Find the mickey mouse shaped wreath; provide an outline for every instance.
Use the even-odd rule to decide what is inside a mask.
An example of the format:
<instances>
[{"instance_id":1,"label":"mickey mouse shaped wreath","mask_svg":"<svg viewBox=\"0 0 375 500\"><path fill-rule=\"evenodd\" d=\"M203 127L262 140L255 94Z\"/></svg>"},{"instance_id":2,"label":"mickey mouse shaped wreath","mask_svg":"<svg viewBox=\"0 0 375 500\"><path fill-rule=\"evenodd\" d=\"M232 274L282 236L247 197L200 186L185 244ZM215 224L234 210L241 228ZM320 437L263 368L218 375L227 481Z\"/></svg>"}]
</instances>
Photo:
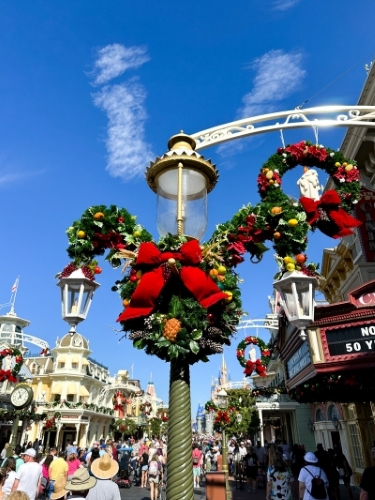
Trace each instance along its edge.
<instances>
[{"instance_id":1,"label":"mickey mouse shaped wreath","mask_svg":"<svg viewBox=\"0 0 375 500\"><path fill-rule=\"evenodd\" d=\"M251 376L254 371L259 375L263 377L266 376L266 368L270 360L271 352L265 342L261 339L257 337L249 336L242 341L238 344L236 354L239 362L241 366L245 368L244 373L247 376ZM245 353L246 347L250 345L252 346L249 353L249 360L246 360ZM256 351L254 346L258 346L260 350L261 356L258 360L256 356Z\"/></svg>"},{"instance_id":2,"label":"mickey mouse shaped wreath","mask_svg":"<svg viewBox=\"0 0 375 500\"><path fill-rule=\"evenodd\" d=\"M234 270L248 251L252 262L259 262L267 248L263 242L271 240L281 263L281 275L292 268L317 277L315 264L306 264L306 256L302 254L307 247L307 231L319 229L335 239L350 234L360 223L348 214L359 199L359 173L354 161L348 160L339 152L303 141L280 149L262 165L257 184L262 201L255 206L248 205L240 209L230 221L219 225L208 242L201 244L194 240L168 234L155 243L150 235L124 208L100 206L90 207L67 231L70 244L68 254L74 260L57 276L66 277L79 267L87 277L94 280L94 274L101 272L94 257L109 252L106 258L113 267L119 267L124 260L124 277L117 281L112 289L120 294L124 309L117 319L136 347L167 361L178 358L192 364L198 361L208 361L207 355L222 352L224 343L229 346L242 312L238 275ZM328 172L335 187L320 197L308 193L297 201L287 196L281 188L283 174L299 164L308 167L315 166ZM310 177L314 178L314 171L310 170Z\"/></svg>"},{"instance_id":3,"label":"mickey mouse shaped wreath","mask_svg":"<svg viewBox=\"0 0 375 500\"><path fill-rule=\"evenodd\" d=\"M18 381L17 376L20 371L23 364L23 358L22 354L20 350L15 348L7 348L0 351L0 366L2 367L0 370L0 381L7 380L14 383ZM15 362L14 366L15 367L11 368L12 359L14 356Z\"/></svg>"}]
</instances>

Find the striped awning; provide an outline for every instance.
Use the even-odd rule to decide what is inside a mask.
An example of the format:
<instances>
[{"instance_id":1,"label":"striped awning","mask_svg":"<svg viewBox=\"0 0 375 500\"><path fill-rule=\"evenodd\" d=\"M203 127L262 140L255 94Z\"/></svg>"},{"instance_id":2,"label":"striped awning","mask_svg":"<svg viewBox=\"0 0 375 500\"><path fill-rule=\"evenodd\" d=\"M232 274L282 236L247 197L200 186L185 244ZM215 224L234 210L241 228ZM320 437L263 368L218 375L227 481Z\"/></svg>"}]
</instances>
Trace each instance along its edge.
<instances>
[{"instance_id":1,"label":"striped awning","mask_svg":"<svg viewBox=\"0 0 375 500\"><path fill-rule=\"evenodd\" d=\"M77 388L75 383L69 383L67 389L67 394L72 395L78 394L77 393Z\"/></svg>"},{"instance_id":2,"label":"striped awning","mask_svg":"<svg viewBox=\"0 0 375 500\"><path fill-rule=\"evenodd\" d=\"M79 391L79 396L84 397L88 397L90 394L88 390L87 390L85 386L81 385L80 384Z\"/></svg>"},{"instance_id":3,"label":"striped awning","mask_svg":"<svg viewBox=\"0 0 375 500\"><path fill-rule=\"evenodd\" d=\"M61 395L62 393L62 384L59 382L55 382L52 387L51 392L51 394L57 394Z\"/></svg>"}]
</instances>

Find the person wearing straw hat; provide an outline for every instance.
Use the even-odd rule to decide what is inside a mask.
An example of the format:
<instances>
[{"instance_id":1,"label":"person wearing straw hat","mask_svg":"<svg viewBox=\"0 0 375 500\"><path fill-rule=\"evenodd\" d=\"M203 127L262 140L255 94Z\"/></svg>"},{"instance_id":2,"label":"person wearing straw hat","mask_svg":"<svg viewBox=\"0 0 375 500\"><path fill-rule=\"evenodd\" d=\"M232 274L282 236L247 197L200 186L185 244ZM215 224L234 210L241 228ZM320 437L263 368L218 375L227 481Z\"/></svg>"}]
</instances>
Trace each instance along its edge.
<instances>
[{"instance_id":1,"label":"person wearing straw hat","mask_svg":"<svg viewBox=\"0 0 375 500\"><path fill-rule=\"evenodd\" d=\"M73 475L70 481L67 482L65 488L73 494L69 496L69 500L84 500L87 496L89 492L96 484L97 480L88 473L87 469L83 468L79 468Z\"/></svg>"},{"instance_id":2,"label":"person wearing straw hat","mask_svg":"<svg viewBox=\"0 0 375 500\"><path fill-rule=\"evenodd\" d=\"M62 476L55 481L54 486L54 490L50 497L51 500L65 500L67 495L68 491L69 490L65 489L67 482L66 477Z\"/></svg>"},{"instance_id":3,"label":"person wearing straw hat","mask_svg":"<svg viewBox=\"0 0 375 500\"><path fill-rule=\"evenodd\" d=\"M111 480L118 472L120 465L107 454L106 454L93 462L91 466L91 472L97 479L96 485L90 490L86 500L121 500L121 497L119 489L116 483Z\"/></svg>"}]
</instances>

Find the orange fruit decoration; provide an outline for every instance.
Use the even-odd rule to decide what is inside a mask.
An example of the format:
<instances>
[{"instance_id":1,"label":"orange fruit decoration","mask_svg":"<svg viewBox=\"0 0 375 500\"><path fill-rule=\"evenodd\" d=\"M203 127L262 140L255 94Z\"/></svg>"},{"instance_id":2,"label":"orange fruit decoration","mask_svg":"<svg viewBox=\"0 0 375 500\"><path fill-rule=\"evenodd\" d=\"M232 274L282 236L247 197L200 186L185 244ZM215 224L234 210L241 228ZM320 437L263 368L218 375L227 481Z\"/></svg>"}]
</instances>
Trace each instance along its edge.
<instances>
[{"instance_id":1,"label":"orange fruit decoration","mask_svg":"<svg viewBox=\"0 0 375 500\"><path fill-rule=\"evenodd\" d=\"M99 221L103 219L104 217L104 213L100 212L96 212L98 213L95 213L93 217L94 217L94 219Z\"/></svg>"},{"instance_id":2,"label":"orange fruit decoration","mask_svg":"<svg viewBox=\"0 0 375 500\"><path fill-rule=\"evenodd\" d=\"M165 322L165 324L163 332L163 336L168 340L173 343L177 342L176 341L176 338L182 326L181 322L177 319L175 318L171 318Z\"/></svg>"},{"instance_id":3,"label":"orange fruit decoration","mask_svg":"<svg viewBox=\"0 0 375 500\"><path fill-rule=\"evenodd\" d=\"M215 269L211 269L209 272L210 276L217 276L218 274L218 270L214 268Z\"/></svg>"},{"instance_id":4,"label":"orange fruit decoration","mask_svg":"<svg viewBox=\"0 0 375 500\"><path fill-rule=\"evenodd\" d=\"M123 302L122 301L124 307L128 307L130 303L130 300L128 299L124 299Z\"/></svg>"},{"instance_id":5,"label":"orange fruit decoration","mask_svg":"<svg viewBox=\"0 0 375 500\"><path fill-rule=\"evenodd\" d=\"M295 259L298 264L302 265L306 262L307 258L307 256L303 254L299 254L295 256Z\"/></svg>"},{"instance_id":6,"label":"orange fruit decoration","mask_svg":"<svg viewBox=\"0 0 375 500\"><path fill-rule=\"evenodd\" d=\"M275 239L279 239L281 238L281 234L280 232L276 232L273 234L273 238Z\"/></svg>"},{"instance_id":7,"label":"orange fruit decoration","mask_svg":"<svg viewBox=\"0 0 375 500\"><path fill-rule=\"evenodd\" d=\"M270 213L274 215L282 213L282 208L277 206L273 207L272 207L270 211L272 212Z\"/></svg>"},{"instance_id":8,"label":"orange fruit decoration","mask_svg":"<svg viewBox=\"0 0 375 500\"><path fill-rule=\"evenodd\" d=\"M80 239L82 239L86 237L86 235L85 231L81 230L77 232L77 237Z\"/></svg>"}]
</instances>

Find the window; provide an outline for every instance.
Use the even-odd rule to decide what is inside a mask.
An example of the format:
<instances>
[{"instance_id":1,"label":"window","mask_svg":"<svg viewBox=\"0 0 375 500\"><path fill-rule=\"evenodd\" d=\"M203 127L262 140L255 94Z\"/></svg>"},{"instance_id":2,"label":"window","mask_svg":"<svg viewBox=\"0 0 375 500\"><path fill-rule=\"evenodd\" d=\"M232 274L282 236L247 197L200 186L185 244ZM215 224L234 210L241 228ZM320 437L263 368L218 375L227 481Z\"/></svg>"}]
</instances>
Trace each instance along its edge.
<instances>
[{"instance_id":1,"label":"window","mask_svg":"<svg viewBox=\"0 0 375 500\"><path fill-rule=\"evenodd\" d=\"M61 395L59 394L55 394L54 397L55 395L54 400L56 402L60 402L61 398Z\"/></svg>"},{"instance_id":2,"label":"window","mask_svg":"<svg viewBox=\"0 0 375 500\"><path fill-rule=\"evenodd\" d=\"M71 367L72 365L72 369L78 369L78 363L72 363Z\"/></svg>"},{"instance_id":3,"label":"window","mask_svg":"<svg viewBox=\"0 0 375 500\"><path fill-rule=\"evenodd\" d=\"M65 362L61 362L59 363L58 364L58 368L65 368Z\"/></svg>"},{"instance_id":4,"label":"window","mask_svg":"<svg viewBox=\"0 0 375 500\"><path fill-rule=\"evenodd\" d=\"M324 415L321 409L319 407L316 412L316 422L319 422L324 421Z\"/></svg>"},{"instance_id":5,"label":"window","mask_svg":"<svg viewBox=\"0 0 375 500\"><path fill-rule=\"evenodd\" d=\"M337 409L335 405L333 404L331 404L328 409L327 413L328 417L328 420L331 421L334 419L338 419L339 418Z\"/></svg>"},{"instance_id":6,"label":"window","mask_svg":"<svg viewBox=\"0 0 375 500\"><path fill-rule=\"evenodd\" d=\"M66 401L67 400L69 402L73 402L74 400L74 395L72 394L68 394L67 397Z\"/></svg>"},{"instance_id":7,"label":"window","mask_svg":"<svg viewBox=\"0 0 375 500\"><path fill-rule=\"evenodd\" d=\"M359 438L358 433L357 425L355 424L350 424L348 425L349 429L349 433L352 446L354 460L355 462L355 467L360 469L364 469L363 457Z\"/></svg>"}]
</instances>

